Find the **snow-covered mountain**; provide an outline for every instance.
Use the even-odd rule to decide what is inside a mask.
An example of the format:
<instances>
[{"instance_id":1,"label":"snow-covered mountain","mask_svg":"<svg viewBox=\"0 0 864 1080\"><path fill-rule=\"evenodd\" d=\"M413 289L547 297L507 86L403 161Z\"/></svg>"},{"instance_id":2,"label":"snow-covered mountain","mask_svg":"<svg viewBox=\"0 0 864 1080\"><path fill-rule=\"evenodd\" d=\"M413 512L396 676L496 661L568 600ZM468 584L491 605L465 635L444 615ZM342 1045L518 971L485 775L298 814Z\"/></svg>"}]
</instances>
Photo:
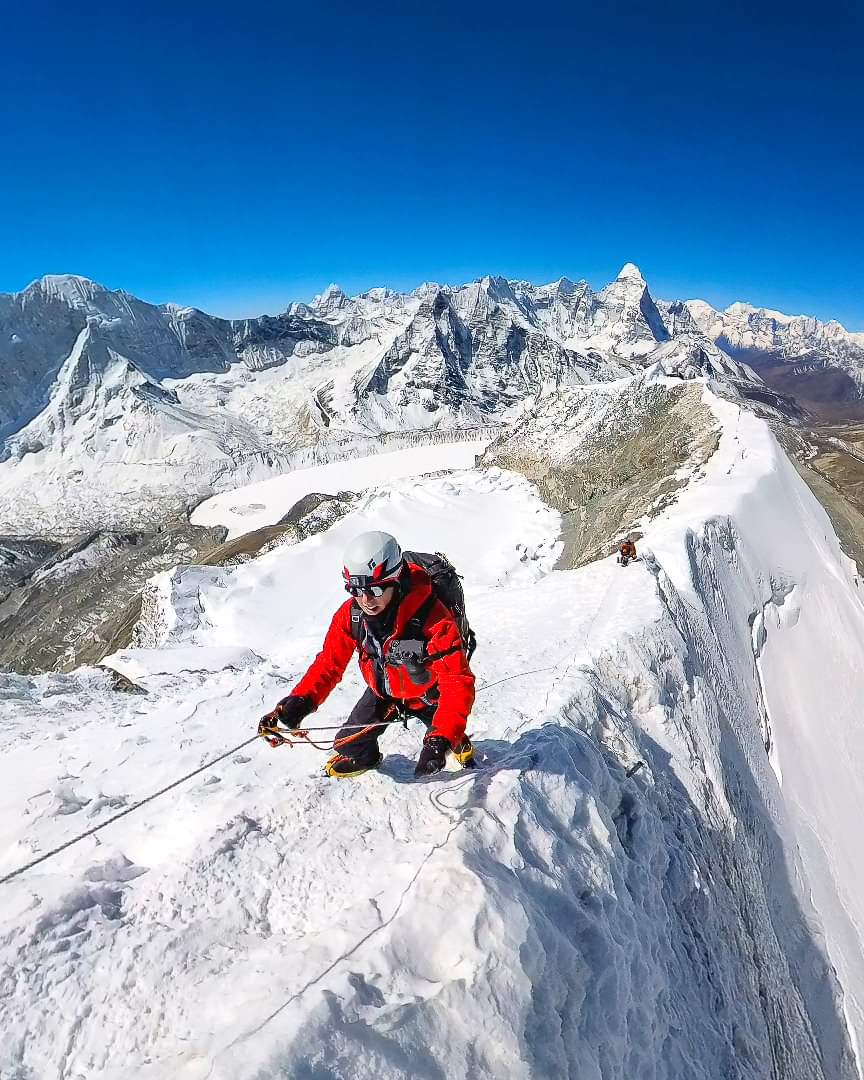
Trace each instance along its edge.
<instances>
[{"instance_id":1,"label":"snow-covered mountain","mask_svg":"<svg viewBox=\"0 0 864 1080\"><path fill-rule=\"evenodd\" d=\"M30 676L0 671L0 878L58 847L44 863L0 883L0 1076L271 1080L317 1077L573 1080L861 1080L864 1037L864 898L858 854L864 763L860 718L864 616L858 570L769 426L743 407L737 390L768 394L746 363L839 371L853 383L861 335L736 304L721 314L698 301L659 302L631 263L602 291L564 279L542 286L490 276L460 287L427 283L408 295L380 289L350 298L336 287L279 315L230 322L174 305L154 306L79 278L47 277L0 304L0 634L32 663L40 634L63 635L73 664L82 642L131 641L98 669ZM257 718L291 687L314 654L342 592L341 550L365 528L389 528L410 548L447 550L465 579L479 691L470 723L482 768L414 783L418 731L389 731L383 768L354 782L325 781L314 745L273 752L253 736ZM323 747L361 689L356 671L309 723ZM607 552L624 532L636 535L642 559L622 570ZM107 532L61 549L21 537L77 535L97 525ZM168 516L209 494L171 538ZM226 528L230 554L210 556ZM113 604L114 633L100 636Z\"/></svg>"},{"instance_id":2,"label":"snow-covered mountain","mask_svg":"<svg viewBox=\"0 0 864 1080\"><path fill-rule=\"evenodd\" d=\"M857 368L864 368L864 333L852 333L835 320L824 323L810 316L789 316L781 312L737 302L720 312L701 300L688 300L685 305L699 328L720 345L731 352L745 354L749 352L769 353L788 359L799 357L812 350L817 350L837 360L857 361Z\"/></svg>"},{"instance_id":3,"label":"snow-covered mountain","mask_svg":"<svg viewBox=\"0 0 864 1080\"><path fill-rule=\"evenodd\" d=\"M847 331L838 321L822 322L810 316L792 316L738 302L720 312L702 300L689 300L685 305L695 324L725 352L757 368L766 381L782 392L793 394L804 404L823 410L832 403L860 401L864 394L864 334Z\"/></svg>"},{"instance_id":4,"label":"snow-covered mountain","mask_svg":"<svg viewBox=\"0 0 864 1080\"><path fill-rule=\"evenodd\" d=\"M155 307L121 291L112 291L83 278L71 276L46 276L18 294L0 294L0 371L4 391L0 399L0 438L10 435L34 419L50 402L56 381L88 323L106 345L129 360L155 381L170 376L183 378L199 371L226 371L232 355L227 348L227 323L187 308Z\"/></svg>"},{"instance_id":5,"label":"snow-covered mountain","mask_svg":"<svg viewBox=\"0 0 864 1080\"><path fill-rule=\"evenodd\" d=\"M154 580L138 641L109 660L148 693L118 694L103 672L0 677L0 878L125 810L133 811L0 886L1 1075L15 1077L266 1080L306 1078L512 1080L856 1080L864 1031L864 914L858 810L863 796L864 612L856 567L843 553L826 514L783 453L767 424L706 386L644 373L613 387L566 391L572 410L546 402L512 432L536 461L548 453L550 470L583 469L598 428L626 441L642 421L680 417L689 449L698 425L711 437L681 475L673 498L619 519L620 530L638 530L641 560L622 570L609 555L577 569L561 564L562 517L524 476L495 466L392 479L356 500L322 531L238 566L179 566ZM463 574L470 618L480 642L473 661L479 689L470 724L482 767L413 781L421 731L395 727L383 738L384 766L352 782L324 779L321 752L308 744L272 751L253 736L256 719L292 686L319 646L331 613L344 597L339 566L345 543L365 528L389 528L408 546L445 550ZM307 723L323 746L361 690L353 665L345 683ZM280 501L258 487L207 508L228 524L245 501L276 520ZM368 461L355 481L341 462L330 488L365 486ZM134 810L136 802L194 772L191 778Z\"/></svg>"},{"instance_id":6,"label":"snow-covered mountain","mask_svg":"<svg viewBox=\"0 0 864 1080\"><path fill-rule=\"evenodd\" d=\"M45 277L19 294L0 296L0 438L0 534L68 536L89 528L135 526L170 507L178 509L215 490L289 467L289 456L299 448L353 436L374 439L386 433L470 426L505 420L530 401L564 386L620 378L650 365L684 377L707 373L746 379L754 377L716 346L680 305L657 306L638 268L628 263L614 282L600 292L564 279L544 287L487 277L460 288L427 284L407 296L380 288L350 299L334 285L310 304L292 304L283 315L231 322L175 305L154 306L78 277Z\"/></svg>"}]
</instances>

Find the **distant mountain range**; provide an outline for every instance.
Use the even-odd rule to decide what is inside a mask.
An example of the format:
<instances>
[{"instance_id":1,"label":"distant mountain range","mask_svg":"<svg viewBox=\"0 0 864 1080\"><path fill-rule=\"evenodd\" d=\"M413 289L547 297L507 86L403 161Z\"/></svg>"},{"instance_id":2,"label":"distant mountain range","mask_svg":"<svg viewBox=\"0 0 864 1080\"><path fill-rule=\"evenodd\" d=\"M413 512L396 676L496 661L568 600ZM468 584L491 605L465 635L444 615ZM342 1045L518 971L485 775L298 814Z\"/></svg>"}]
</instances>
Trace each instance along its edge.
<instances>
[{"instance_id":1,"label":"distant mountain range","mask_svg":"<svg viewBox=\"0 0 864 1080\"><path fill-rule=\"evenodd\" d=\"M812 389L813 374L843 380L843 396L858 399L864 382L864 335L848 334L841 326L737 305L719 313L702 301L656 302L638 268L628 263L612 283L597 293L586 283L564 279L542 286L490 276L457 288L429 283L406 295L379 288L352 298L333 285L309 304L291 304L282 315L230 321L172 304L157 306L76 276L46 276L19 293L0 297L0 535L68 536L93 527L124 527L193 502L217 489L283 469L297 449L351 436L368 438L391 432L507 422L548 392L588 382L616 380L656 364L658 372L685 378L706 374L752 384L771 380L775 369Z\"/></svg>"},{"instance_id":2,"label":"distant mountain range","mask_svg":"<svg viewBox=\"0 0 864 1080\"><path fill-rule=\"evenodd\" d=\"M827 419L864 418L864 333L849 332L837 321L822 322L810 316L789 316L777 311L736 303L720 312L701 300L687 301L688 309L701 330L729 355L753 366L764 380L778 391L795 397L801 405Z\"/></svg>"}]
</instances>

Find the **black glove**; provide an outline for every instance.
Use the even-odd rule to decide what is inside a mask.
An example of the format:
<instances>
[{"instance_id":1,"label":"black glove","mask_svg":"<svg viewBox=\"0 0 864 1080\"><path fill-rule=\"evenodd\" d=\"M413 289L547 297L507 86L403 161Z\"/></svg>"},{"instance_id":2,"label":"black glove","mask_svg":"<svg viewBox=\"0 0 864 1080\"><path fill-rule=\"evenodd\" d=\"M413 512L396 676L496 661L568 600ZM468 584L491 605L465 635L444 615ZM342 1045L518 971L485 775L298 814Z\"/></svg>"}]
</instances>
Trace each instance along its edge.
<instances>
[{"instance_id":1,"label":"black glove","mask_svg":"<svg viewBox=\"0 0 864 1080\"><path fill-rule=\"evenodd\" d=\"M292 730L297 728L305 717L314 711L315 706L311 699L305 696L290 695L278 702L275 708L269 713L262 717L259 726L259 734L279 723Z\"/></svg>"},{"instance_id":2,"label":"black glove","mask_svg":"<svg viewBox=\"0 0 864 1080\"><path fill-rule=\"evenodd\" d=\"M449 741L441 735L427 734L424 740L422 749L415 768L415 777L430 775L442 770L446 763L446 754L450 747Z\"/></svg>"}]
</instances>

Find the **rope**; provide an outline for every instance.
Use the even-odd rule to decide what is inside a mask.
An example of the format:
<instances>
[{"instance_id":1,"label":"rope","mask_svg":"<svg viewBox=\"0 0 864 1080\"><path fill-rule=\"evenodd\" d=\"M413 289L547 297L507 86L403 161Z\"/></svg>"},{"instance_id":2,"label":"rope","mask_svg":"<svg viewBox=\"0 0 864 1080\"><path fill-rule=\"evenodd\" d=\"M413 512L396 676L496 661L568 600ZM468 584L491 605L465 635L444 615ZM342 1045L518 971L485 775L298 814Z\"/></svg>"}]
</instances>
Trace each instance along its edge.
<instances>
[{"instance_id":1,"label":"rope","mask_svg":"<svg viewBox=\"0 0 864 1080\"><path fill-rule=\"evenodd\" d=\"M407 722L413 715L407 710L403 717L393 720L385 720L369 725L353 725L305 726L294 729L282 729L274 726L274 730L283 738L285 744L292 746L302 741L316 749L327 753L337 750L359 738L358 734L348 735L330 740L323 740L329 745L322 745L308 736L310 732L328 731L365 732L369 729ZM555 665L514 674L494 682L485 684L477 689L477 694L517 678L548 671L555 670Z\"/></svg>"},{"instance_id":2,"label":"rope","mask_svg":"<svg viewBox=\"0 0 864 1080\"><path fill-rule=\"evenodd\" d=\"M476 691L477 695L495 686L499 685L517 678L528 676L528 675L556 670L557 665L553 665L547 667L519 673L509 676L491 683L487 683Z\"/></svg>"},{"instance_id":3,"label":"rope","mask_svg":"<svg viewBox=\"0 0 864 1080\"><path fill-rule=\"evenodd\" d=\"M365 729L369 724L360 724L358 725L337 725L309 727L304 725L302 728L292 729L283 729L286 731L293 731L294 735L300 732L342 730L348 731ZM381 726L404 723L400 718L396 720L388 720L376 721L374 726ZM282 729L277 729L280 733L284 733Z\"/></svg>"},{"instance_id":4,"label":"rope","mask_svg":"<svg viewBox=\"0 0 864 1080\"><path fill-rule=\"evenodd\" d=\"M0 878L0 885L4 885L26 872L151 802L241 750L260 737L257 733L248 739L143 799L122 810L105 821L78 835ZM314 748L327 752L353 740L357 736L349 736L342 740L333 740L333 746L323 746L308 737L307 731L342 730L341 726L331 726L285 731L287 745L293 745L290 736L302 739ZM516 678L551 670L552 666L515 674L485 685L476 690L478 694L486 690ZM386 720L372 726L383 726L404 722L400 719ZM364 730L370 725L350 725L344 730Z\"/></svg>"},{"instance_id":5,"label":"rope","mask_svg":"<svg viewBox=\"0 0 864 1080\"><path fill-rule=\"evenodd\" d=\"M0 885L5 884L27 871L51 858L127 815L149 803L164 794L249 745L259 737L257 733L255 735L156 792L126 808L100 824L71 839L6 875L0 879Z\"/></svg>"}]
</instances>

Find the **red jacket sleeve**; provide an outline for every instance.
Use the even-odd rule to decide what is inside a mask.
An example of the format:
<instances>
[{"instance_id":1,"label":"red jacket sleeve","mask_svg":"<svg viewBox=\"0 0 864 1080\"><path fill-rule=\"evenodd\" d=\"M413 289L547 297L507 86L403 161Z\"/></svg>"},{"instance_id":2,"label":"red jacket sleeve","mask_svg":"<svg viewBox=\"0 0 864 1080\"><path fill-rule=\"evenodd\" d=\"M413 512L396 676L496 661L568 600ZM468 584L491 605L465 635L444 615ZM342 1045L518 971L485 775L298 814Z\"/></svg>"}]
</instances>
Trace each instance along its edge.
<instances>
[{"instance_id":1,"label":"red jacket sleeve","mask_svg":"<svg viewBox=\"0 0 864 1080\"><path fill-rule=\"evenodd\" d=\"M342 678L348 663L355 650L356 645L351 634L351 623L350 619L351 601L349 600L339 608L333 617L321 650L301 680L292 691L292 695L307 696L313 701L316 708L322 704Z\"/></svg>"},{"instance_id":2,"label":"red jacket sleeve","mask_svg":"<svg viewBox=\"0 0 864 1080\"><path fill-rule=\"evenodd\" d=\"M466 723L475 698L475 677L471 671L463 647L431 662L428 669L437 681L440 695L431 732L446 737L454 748L460 743L465 733ZM450 650L461 643L458 628L447 609L439 603L434 606L426 627L428 635L427 652L430 656Z\"/></svg>"}]
</instances>

